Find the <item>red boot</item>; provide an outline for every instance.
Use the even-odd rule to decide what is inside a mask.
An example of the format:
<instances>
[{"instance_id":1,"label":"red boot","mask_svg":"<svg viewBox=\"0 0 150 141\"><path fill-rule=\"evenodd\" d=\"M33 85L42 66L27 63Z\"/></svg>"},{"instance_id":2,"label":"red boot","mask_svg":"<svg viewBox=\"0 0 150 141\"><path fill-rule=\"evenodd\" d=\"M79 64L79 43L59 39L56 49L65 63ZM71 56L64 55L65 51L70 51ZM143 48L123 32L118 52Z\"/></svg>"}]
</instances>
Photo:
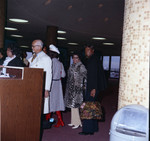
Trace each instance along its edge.
<instances>
[{"instance_id":1,"label":"red boot","mask_svg":"<svg viewBox=\"0 0 150 141\"><path fill-rule=\"evenodd\" d=\"M60 111L56 111L56 116L57 114L58 121L56 125L53 127L58 127L62 126L63 128L64 124L64 123L62 119L61 112Z\"/></svg>"},{"instance_id":2,"label":"red boot","mask_svg":"<svg viewBox=\"0 0 150 141\"><path fill-rule=\"evenodd\" d=\"M45 115L45 119L48 121L50 119L51 115L51 113L49 113Z\"/></svg>"}]
</instances>

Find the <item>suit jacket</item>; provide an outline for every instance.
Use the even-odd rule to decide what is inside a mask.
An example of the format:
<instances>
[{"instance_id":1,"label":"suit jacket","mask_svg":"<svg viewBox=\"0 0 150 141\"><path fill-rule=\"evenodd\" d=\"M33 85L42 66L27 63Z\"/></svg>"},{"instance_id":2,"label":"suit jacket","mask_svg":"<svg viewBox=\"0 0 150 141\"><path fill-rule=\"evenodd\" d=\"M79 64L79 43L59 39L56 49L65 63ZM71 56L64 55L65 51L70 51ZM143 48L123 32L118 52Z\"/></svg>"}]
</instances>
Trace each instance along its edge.
<instances>
[{"instance_id":1,"label":"suit jacket","mask_svg":"<svg viewBox=\"0 0 150 141\"><path fill-rule=\"evenodd\" d=\"M21 67L25 66L23 64L23 61L18 57L16 57L8 63L7 66L12 66Z\"/></svg>"},{"instance_id":2,"label":"suit jacket","mask_svg":"<svg viewBox=\"0 0 150 141\"><path fill-rule=\"evenodd\" d=\"M5 59L1 58L0 61L0 65L3 65L3 63Z\"/></svg>"},{"instance_id":3,"label":"suit jacket","mask_svg":"<svg viewBox=\"0 0 150 141\"><path fill-rule=\"evenodd\" d=\"M50 91L51 84L52 80L52 62L51 58L42 51L41 52L37 54L37 56L33 61L32 63L31 61L33 57L32 55L31 59L30 57L28 61L29 61L29 67L32 68L40 68L44 69L44 72L46 72L45 83L45 90L49 90Z\"/></svg>"}]
</instances>

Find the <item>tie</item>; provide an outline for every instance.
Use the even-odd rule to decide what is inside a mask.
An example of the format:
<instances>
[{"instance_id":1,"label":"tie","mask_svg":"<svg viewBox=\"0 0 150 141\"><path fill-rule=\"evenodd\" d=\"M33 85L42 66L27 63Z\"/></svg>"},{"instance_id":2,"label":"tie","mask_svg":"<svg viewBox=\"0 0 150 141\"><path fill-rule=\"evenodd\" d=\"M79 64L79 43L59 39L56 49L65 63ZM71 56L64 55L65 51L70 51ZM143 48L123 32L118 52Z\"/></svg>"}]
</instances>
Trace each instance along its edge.
<instances>
[{"instance_id":1,"label":"tie","mask_svg":"<svg viewBox=\"0 0 150 141\"><path fill-rule=\"evenodd\" d=\"M33 58L32 58L31 62L33 62L37 55L35 54L33 54Z\"/></svg>"}]
</instances>

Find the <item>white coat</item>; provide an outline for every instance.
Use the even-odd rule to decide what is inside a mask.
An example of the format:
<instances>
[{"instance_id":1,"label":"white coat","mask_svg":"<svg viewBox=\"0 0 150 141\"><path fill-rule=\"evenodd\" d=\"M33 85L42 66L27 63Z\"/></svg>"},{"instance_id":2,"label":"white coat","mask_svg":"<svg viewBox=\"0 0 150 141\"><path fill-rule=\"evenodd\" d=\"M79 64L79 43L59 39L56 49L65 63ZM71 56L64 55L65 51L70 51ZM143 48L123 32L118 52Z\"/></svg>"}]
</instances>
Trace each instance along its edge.
<instances>
[{"instance_id":1,"label":"white coat","mask_svg":"<svg viewBox=\"0 0 150 141\"><path fill-rule=\"evenodd\" d=\"M62 87L61 78L64 78L66 75L63 64L56 58L53 58L52 61L53 74L52 85L50 93L50 112L63 111L65 110L65 108L63 96L63 92Z\"/></svg>"},{"instance_id":2,"label":"white coat","mask_svg":"<svg viewBox=\"0 0 150 141\"><path fill-rule=\"evenodd\" d=\"M31 59L30 57L28 61L29 61L29 67L32 68L40 68L44 69L44 72L46 72L45 83L45 90L46 90L50 91L52 79L52 62L51 58L42 51L41 52L37 54L37 56L33 61L32 63L31 61L33 57L32 55ZM49 113L49 111L48 109L47 112L43 112L45 113L43 114ZM44 103L44 107L45 109L46 108L45 105ZM44 111L46 110L44 109ZM48 106L49 108L49 105Z\"/></svg>"}]
</instances>

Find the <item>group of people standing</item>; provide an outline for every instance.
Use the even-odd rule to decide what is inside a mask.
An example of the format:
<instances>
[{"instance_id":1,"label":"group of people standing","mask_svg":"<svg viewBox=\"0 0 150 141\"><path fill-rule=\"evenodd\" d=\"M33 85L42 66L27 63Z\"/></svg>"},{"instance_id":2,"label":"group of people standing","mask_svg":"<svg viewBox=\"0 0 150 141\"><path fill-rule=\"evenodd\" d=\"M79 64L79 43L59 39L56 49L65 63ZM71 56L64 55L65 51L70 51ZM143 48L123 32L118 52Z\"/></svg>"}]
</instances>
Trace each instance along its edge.
<instances>
[{"instance_id":1,"label":"group of people standing","mask_svg":"<svg viewBox=\"0 0 150 141\"><path fill-rule=\"evenodd\" d=\"M78 133L81 135L92 135L98 131L98 121L94 119L89 119L81 121L80 116L79 109L83 101L95 101L100 91L106 87L103 83L104 75L102 67L100 63L100 59L95 55L94 51L94 47L89 45L85 46L85 55L87 59L86 65L82 63L80 55L77 52L72 55L73 62L70 66L68 70L67 77L67 81L65 93L65 97L63 97L63 93L61 79L65 77L66 75L63 64L59 60L59 55L60 53L57 47L51 44L49 47L49 52L46 53L42 50L43 46L43 42L40 40L34 40L32 43L33 56L28 60L30 68L40 68L44 69L45 75L44 101L44 105L43 113L47 122L51 117L51 113L57 112L56 113L58 120L57 124L54 126L57 127L63 126L65 125L62 118L61 111L65 111L65 107L70 108L71 110L71 118L70 122L67 126L73 126L72 129L75 129L82 126L82 132ZM8 65L12 59L9 58L4 61L3 65ZM18 66L19 62L15 55L14 56L16 59L17 64L12 66ZM7 49L7 55L12 50Z\"/></svg>"},{"instance_id":2,"label":"group of people standing","mask_svg":"<svg viewBox=\"0 0 150 141\"><path fill-rule=\"evenodd\" d=\"M32 42L32 46L33 56L28 60L29 62L29 67L32 68L43 68L45 73L45 88L44 101L44 105L43 114L45 114L46 120L49 120L52 112L56 112L56 114L58 118L57 123L55 126L55 127L64 126L64 121L63 123L61 112L59 111L63 111L65 110L65 106L64 104L62 88L61 79L61 78L66 76L65 71L63 65L59 60L58 58L60 53L58 49L58 48L51 44L49 47L49 52L48 50L47 54L42 50L43 46L43 42L40 40L35 40Z\"/></svg>"},{"instance_id":3,"label":"group of people standing","mask_svg":"<svg viewBox=\"0 0 150 141\"><path fill-rule=\"evenodd\" d=\"M75 126L71 128L73 129L77 129L80 125L82 128L82 132L79 132L80 135L92 135L96 132L98 131L98 120L96 119L85 119L81 122L80 118L79 109L83 101L89 101L93 102L97 100L98 95L100 91L105 89L106 88L106 84L104 72L101 64L99 59L94 52L94 47L90 45L86 45L88 46L85 46L85 55L87 59L86 60L85 67L82 63L79 54L73 54L73 63L70 67L68 71L68 75L66 91L65 96L65 103L66 107L71 108L71 123L67 125L70 126Z\"/></svg>"}]
</instances>

